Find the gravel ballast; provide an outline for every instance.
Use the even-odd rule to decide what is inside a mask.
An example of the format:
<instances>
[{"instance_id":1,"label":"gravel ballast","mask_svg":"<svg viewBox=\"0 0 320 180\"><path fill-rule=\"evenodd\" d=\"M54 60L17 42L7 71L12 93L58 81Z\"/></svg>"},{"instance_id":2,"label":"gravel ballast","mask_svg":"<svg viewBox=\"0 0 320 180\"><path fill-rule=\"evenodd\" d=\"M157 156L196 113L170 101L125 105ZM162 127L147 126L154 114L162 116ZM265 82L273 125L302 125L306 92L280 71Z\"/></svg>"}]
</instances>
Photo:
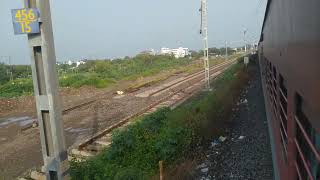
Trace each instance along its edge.
<instances>
[{"instance_id":1,"label":"gravel ballast","mask_svg":"<svg viewBox=\"0 0 320 180\"><path fill-rule=\"evenodd\" d=\"M221 179L240 179L269 180L273 179L272 154L269 140L268 127L260 78L259 72L257 70L249 83L242 93L237 104L233 109L232 120L230 125L226 127L225 134L220 135L220 138L213 139L209 146L204 148L204 158L200 161L194 171L194 179L208 180Z\"/></svg>"}]
</instances>

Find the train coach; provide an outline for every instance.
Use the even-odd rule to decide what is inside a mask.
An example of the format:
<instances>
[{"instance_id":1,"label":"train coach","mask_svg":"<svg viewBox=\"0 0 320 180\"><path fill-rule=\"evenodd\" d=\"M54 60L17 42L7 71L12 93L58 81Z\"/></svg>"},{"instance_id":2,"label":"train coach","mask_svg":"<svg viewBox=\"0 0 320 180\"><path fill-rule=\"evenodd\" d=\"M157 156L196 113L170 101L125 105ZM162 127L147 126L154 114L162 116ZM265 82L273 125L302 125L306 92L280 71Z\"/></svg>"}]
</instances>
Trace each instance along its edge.
<instances>
[{"instance_id":1,"label":"train coach","mask_svg":"<svg viewBox=\"0 0 320 180\"><path fill-rule=\"evenodd\" d=\"M293 180L297 179L304 180L320 180L320 0L268 0L266 11L259 43L259 59L269 130L272 147L273 160L275 179Z\"/></svg>"}]
</instances>

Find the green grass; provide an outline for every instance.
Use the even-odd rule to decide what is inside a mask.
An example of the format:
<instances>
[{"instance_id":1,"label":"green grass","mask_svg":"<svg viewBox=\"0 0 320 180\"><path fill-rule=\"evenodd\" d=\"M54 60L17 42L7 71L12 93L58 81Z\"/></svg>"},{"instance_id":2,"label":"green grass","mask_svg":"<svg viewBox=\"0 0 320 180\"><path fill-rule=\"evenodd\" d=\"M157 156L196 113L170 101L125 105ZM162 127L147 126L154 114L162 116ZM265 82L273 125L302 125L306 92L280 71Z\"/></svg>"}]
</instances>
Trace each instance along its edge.
<instances>
[{"instance_id":1,"label":"green grass","mask_svg":"<svg viewBox=\"0 0 320 180\"><path fill-rule=\"evenodd\" d=\"M7 98L20 96L23 95L28 95L32 94L33 90L33 84L32 79L17 79L13 81L12 81L0 86L0 97L7 97Z\"/></svg>"},{"instance_id":2,"label":"green grass","mask_svg":"<svg viewBox=\"0 0 320 180\"><path fill-rule=\"evenodd\" d=\"M220 118L223 114L227 114L234 101L247 78L244 74L242 65L238 64L233 66L214 82L214 91L210 92L203 92L196 97L174 110L166 108L144 117L138 120L127 128L122 130L118 130L113 133L111 146L100 154L84 162L79 162L73 161L71 164L71 179L133 179L148 179L158 173L158 161L163 160L168 164L172 164L178 159L184 156L184 154L190 151L199 140L214 137L213 126L223 122L224 121Z\"/></svg>"},{"instance_id":3,"label":"green grass","mask_svg":"<svg viewBox=\"0 0 320 180\"><path fill-rule=\"evenodd\" d=\"M59 78L60 86L63 87L70 87L79 88L79 87L87 85L88 86L92 86L98 88L104 88L110 85L111 84L115 83L115 81L111 79L105 78L93 73L89 74L83 73L85 74L74 74L64 75Z\"/></svg>"},{"instance_id":4,"label":"green grass","mask_svg":"<svg viewBox=\"0 0 320 180\"><path fill-rule=\"evenodd\" d=\"M191 73L195 72L204 66L200 63L195 63L194 59L184 58L176 59L171 56L165 56L137 55L136 57L130 58L120 59L112 61L106 60L95 60L89 61L85 64L81 65L77 68L75 68L65 64L58 66L59 78L59 83L61 87L67 87L78 88L84 86L90 86L98 88L105 88L121 80L135 80L144 77L152 76L161 72L166 71L184 72ZM0 84L0 98L9 98L33 94L33 87L31 78L21 78L13 81ZM222 58L215 58L210 60L210 65L214 65L225 60ZM143 87L143 83L140 83Z\"/></svg>"},{"instance_id":5,"label":"green grass","mask_svg":"<svg viewBox=\"0 0 320 180\"><path fill-rule=\"evenodd\" d=\"M188 58L175 59L173 56L162 56L138 55L137 57L131 58L120 59L112 61L106 60L99 60L87 61L87 63L73 69L67 65L58 66L59 78L59 83L61 87L67 87L78 88L84 86L90 86L98 88L105 88L121 80L135 80L141 77L151 76L159 73L159 72L177 69L190 66L193 60ZM10 98L25 95L29 95L33 93L33 87L31 78L16 80L4 84L0 84L0 97Z\"/></svg>"}]
</instances>

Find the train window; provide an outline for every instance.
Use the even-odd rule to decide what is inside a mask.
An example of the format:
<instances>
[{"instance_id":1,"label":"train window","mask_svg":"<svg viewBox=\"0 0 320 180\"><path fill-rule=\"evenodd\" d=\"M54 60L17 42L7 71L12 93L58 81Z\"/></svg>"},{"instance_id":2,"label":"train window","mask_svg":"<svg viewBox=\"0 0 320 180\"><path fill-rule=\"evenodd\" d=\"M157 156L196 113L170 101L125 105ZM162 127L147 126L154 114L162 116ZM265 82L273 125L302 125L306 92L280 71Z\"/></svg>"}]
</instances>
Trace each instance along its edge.
<instances>
[{"instance_id":1,"label":"train window","mask_svg":"<svg viewBox=\"0 0 320 180\"><path fill-rule=\"evenodd\" d=\"M272 76L273 74L272 78L273 94L273 103L276 110L277 110L277 71L275 67L276 66L273 66L272 71Z\"/></svg>"},{"instance_id":2,"label":"train window","mask_svg":"<svg viewBox=\"0 0 320 180\"><path fill-rule=\"evenodd\" d=\"M279 97L280 103L279 101L280 111L280 119L283 127L286 132L287 132L287 90L284 78L283 77L280 73L279 76Z\"/></svg>"},{"instance_id":3,"label":"train window","mask_svg":"<svg viewBox=\"0 0 320 180\"><path fill-rule=\"evenodd\" d=\"M278 88L278 94L279 98L278 107L278 116L279 122L280 132L283 154L284 159L287 164L287 146L288 142L287 125L287 96L286 92L284 95L283 91L286 91L286 86L284 83L284 79L282 75L280 73L279 75L279 81L276 81L279 83ZM274 71L276 74L276 70L274 67Z\"/></svg>"},{"instance_id":4,"label":"train window","mask_svg":"<svg viewBox=\"0 0 320 180\"><path fill-rule=\"evenodd\" d=\"M276 69L273 65L273 75L274 79L276 79L277 71L276 73Z\"/></svg>"},{"instance_id":5,"label":"train window","mask_svg":"<svg viewBox=\"0 0 320 180\"><path fill-rule=\"evenodd\" d=\"M266 71L265 79L267 90L268 96L270 99L270 82L269 84L270 80L270 72L269 68L270 66L269 65L270 63L266 58L265 61L266 59L265 64L265 73Z\"/></svg>"},{"instance_id":6,"label":"train window","mask_svg":"<svg viewBox=\"0 0 320 180\"><path fill-rule=\"evenodd\" d=\"M319 151L320 149L320 138L319 133L317 133L314 127L313 127L303 109L304 105L303 99L298 93L295 100L296 105L295 110L296 132L296 136L295 141L297 152L297 164L300 172L300 176L304 179L311 179L312 176L315 179L319 179L320 157Z\"/></svg>"},{"instance_id":7,"label":"train window","mask_svg":"<svg viewBox=\"0 0 320 180\"><path fill-rule=\"evenodd\" d=\"M271 103L272 101L272 89L271 78L271 74L272 70L271 67L271 63L272 62L268 61L268 84L269 90L268 88L269 92L269 96Z\"/></svg>"},{"instance_id":8,"label":"train window","mask_svg":"<svg viewBox=\"0 0 320 180\"><path fill-rule=\"evenodd\" d=\"M279 75L280 85L280 89L281 89L284 96L287 96L287 92L286 83L282 75L280 73Z\"/></svg>"}]
</instances>

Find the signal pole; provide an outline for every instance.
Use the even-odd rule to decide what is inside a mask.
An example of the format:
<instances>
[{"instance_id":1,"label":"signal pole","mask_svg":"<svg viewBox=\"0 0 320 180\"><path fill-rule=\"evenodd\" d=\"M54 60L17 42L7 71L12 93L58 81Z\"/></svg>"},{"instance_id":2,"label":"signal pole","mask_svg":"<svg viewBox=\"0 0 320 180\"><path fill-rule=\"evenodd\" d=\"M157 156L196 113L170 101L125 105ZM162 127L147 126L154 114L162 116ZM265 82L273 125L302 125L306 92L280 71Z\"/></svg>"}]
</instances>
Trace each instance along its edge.
<instances>
[{"instance_id":1,"label":"signal pole","mask_svg":"<svg viewBox=\"0 0 320 180\"><path fill-rule=\"evenodd\" d=\"M210 79L209 64L209 60L208 43L208 29L207 12L207 0L201 0L201 10L200 8L201 14L201 27L200 34L204 35L203 36L204 48L204 61L205 77L206 89L209 90L210 88Z\"/></svg>"},{"instance_id":2,"label":"signal pole","mask_svg":"<svg viewBox=\"0 0 320 180\"><path fill-rule=\"evenodd\" d=\"M245 48L245 52L247 52L247 48L246 37L247 29L245 29L244 32L244 38Z\"/></svg>"},{"instance_id":3,"label":"signal pole","mask_svg":"<svg viewBox=\"0 0 320 180\"><path fill-rule=\"evenodd\" d=\"M35 97L36 101L37 113L40 131L41 146L44 164L42 171L45 175L47 180L56 180L69 179L68 170L69 170L68 157L66 149L63 124L62 119L62 114L59 94L58 93L58 84L56 70L56 60L52 26L49 0L24 0L26 9L31 8L39 10L39 20L40 32L34 33L28 33L28 39L29 49L31 56L31 63ZM33 19L36 14L34 14L28 18ZM34 27L30 27L30 31Z\"/></svg>"}]
</instances>

